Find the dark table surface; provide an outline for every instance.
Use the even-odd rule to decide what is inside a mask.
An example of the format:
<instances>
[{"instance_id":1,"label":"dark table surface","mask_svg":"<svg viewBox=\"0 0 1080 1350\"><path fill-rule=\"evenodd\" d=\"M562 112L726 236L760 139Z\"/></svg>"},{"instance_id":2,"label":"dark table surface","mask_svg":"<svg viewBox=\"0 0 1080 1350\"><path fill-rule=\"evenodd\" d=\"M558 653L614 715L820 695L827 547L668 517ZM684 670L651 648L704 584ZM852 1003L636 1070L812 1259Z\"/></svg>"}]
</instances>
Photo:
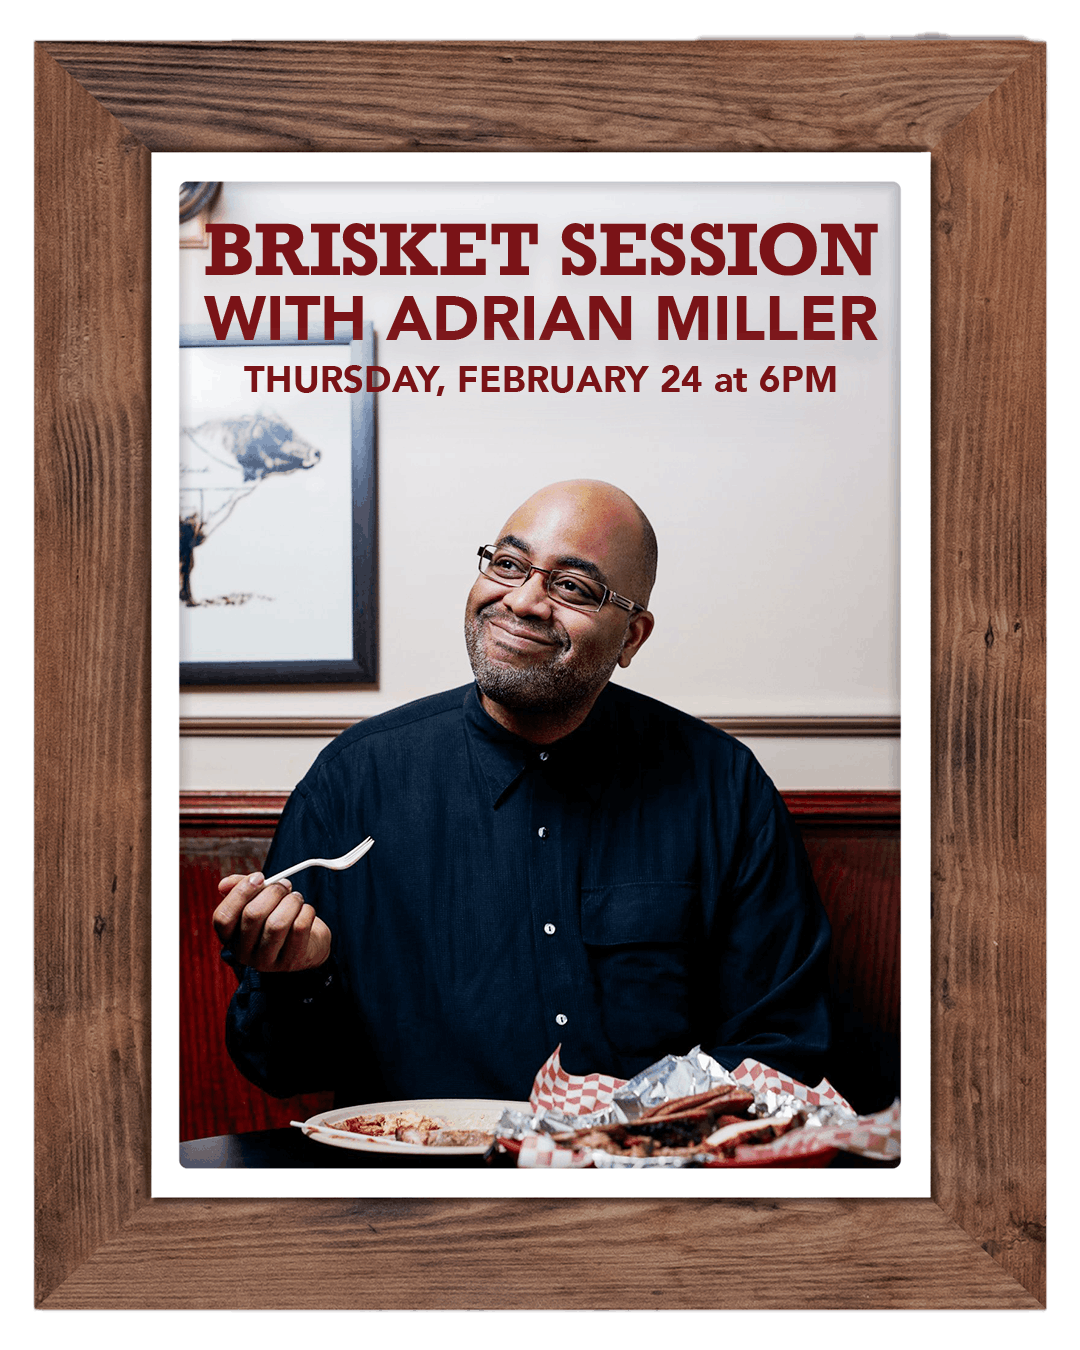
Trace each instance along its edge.
<instances>
[{"instance_id":1,"label":"dark table surface","mask_svg":"<svg viewBox=\"0 0 1080 1350\"><path fill-rule=\"evenodd\" d=\"M515 1166L514 1158L505 1153L486 1163L482 1155L468 1155L458 1158L410 1156L398 1157L329 1146L315 1141L293 1126L180 1142L180 1164L186 1168L400 1168L423 1169L434 1167L446 1168L509 1167ZM840 1152L829 1166L833 1168L890 1168L896 1164L874 1162L858 1155Z\"/></svg>"},{"instance_id":2,"label":"dark table surface","mask_svg":"<svg viewBox=\"0 0 1080 1350\"><path fill-rule=\"evenodd\" d=\"M333 1147L313 1140L294 1126L212 1137L180 1143L180 1164L186 1168L382 1168L386 1167L429 1168L433 1166L459 1168L513 1165L513 1160L506 1154L491 1163L485 1163L482 1155L467 1155L456 1158L417 1156L389 1156L347 1148Z\"/></svg>"}]
</instances>

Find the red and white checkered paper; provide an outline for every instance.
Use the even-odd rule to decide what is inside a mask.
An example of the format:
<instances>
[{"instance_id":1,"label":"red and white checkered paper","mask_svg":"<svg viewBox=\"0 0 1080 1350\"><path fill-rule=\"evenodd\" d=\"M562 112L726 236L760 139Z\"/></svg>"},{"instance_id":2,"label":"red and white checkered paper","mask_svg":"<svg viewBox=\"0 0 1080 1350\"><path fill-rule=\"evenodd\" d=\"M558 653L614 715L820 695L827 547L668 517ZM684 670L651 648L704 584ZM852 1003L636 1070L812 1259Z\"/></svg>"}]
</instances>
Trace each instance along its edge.
<instances>
[{"instance_id":1,"label":"red and white checkered paper","mask_svg":"<svg viewBox=\"0 0 1080 1350\"><path fill-rule=\"evenodd\" d=\"M813 1090L754 1059L743 1060L731 1073L740 1087L755 1093L760 1093L768 1090L784 1092L806 1102L811 1108L827 1104L836 1106L853 1116L855 1112L848 1102L824 1079Z\"/></svg>"},{"instance_id":2,"label":"red and white checkered paper","mask_svg":"<svg viewBox=\"0 0 1080 1350\"><path fill-rule=\"evenodd\" d=\"M793 1130L777 1139L761 1145L741 1145L734 1150L733 1163L775 1161L800 1157L830 1147L884 1161L900 1158L900 1103L897 1099L890 1107L876 1114L858 1118L842 1125L808 1126Z\"/></svg>"},{"instance_id":3,"label":"red and white checkered paper","mask_svg":"<svg viewBox=\"0 0 1080 1350\"><path fill-rule=\"evenodd\" d=\"M568 1074L562 1069L560 1059L561 1042L536 1075L529 1101L534 1110L551 1109L573 1116L585 1115L611 1105L615 1091L629 1081L598 1073L581 1076Z\"/></svg>"},{"instance_id":4,"label":"red and white checkered paper","mask_svg":"<svg viewBox=\"0 0 1080 1350\"><path fill-rule=\"evenodd\" d=\"M757 1093L769 1090L789 1093L812 1108L827 1104L839 1107L854 1118L841 1124L802 1127L765 1144L738 1146L731 1161L719 1165L735 1166L789 1160L834 1148L885 1161L900 1157L900 1102L870 1116L856 1117L849 1103L825 1080L812 1089L753 1059L746 1059L732 1072L737 1084ZM561 1068L559 1047L554 1051L535 1078L529 1102L534 1109L554 1109L571 1116L584 1115L611 1105L615 1091L628 1081L602 1074L570 1075ZM517 1167L590 1167L591 1152L556 1146L548 1135L530 1135L521 1141Z\"/></svg>"}]
</instances>

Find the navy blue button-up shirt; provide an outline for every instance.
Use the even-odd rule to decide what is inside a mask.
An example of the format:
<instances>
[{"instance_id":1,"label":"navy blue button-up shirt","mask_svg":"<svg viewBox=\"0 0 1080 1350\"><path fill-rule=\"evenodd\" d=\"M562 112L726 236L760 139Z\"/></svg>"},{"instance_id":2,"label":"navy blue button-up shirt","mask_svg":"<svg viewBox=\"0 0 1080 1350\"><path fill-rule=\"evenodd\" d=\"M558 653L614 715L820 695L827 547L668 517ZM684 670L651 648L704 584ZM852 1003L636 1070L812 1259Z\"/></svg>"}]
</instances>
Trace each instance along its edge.
<instances>
[{"instance_id":1,"label":"navy blue button-up shirt","mask_svg":"<svg viewBox=\"0 0 1080 1350\"><path fill-rule=\"evenodd\" d=\"M697 719L617 685L608 685L580 729L544 748L509 734L483 710L474 684L359 722L325 748L288 802L266 861L267 874L308 857L341 855L370 833L376 842L365 858L346 873L312 869L292 881L333 932L332 956L318 971L267 975L236 967L241 980L228 1013L227 1047L243 1073L276 1096L333 1088L339 1104L434 1096L527 1098L535 1074L558 1044L566 1071L629 1077L668 1052L686 1052L699 1043L728 1068L749 1054L813 1086L823 1074L829 1034L824 982L829 931L801 842L772 783L744 745Z\"/></svg>"}]
</instances>

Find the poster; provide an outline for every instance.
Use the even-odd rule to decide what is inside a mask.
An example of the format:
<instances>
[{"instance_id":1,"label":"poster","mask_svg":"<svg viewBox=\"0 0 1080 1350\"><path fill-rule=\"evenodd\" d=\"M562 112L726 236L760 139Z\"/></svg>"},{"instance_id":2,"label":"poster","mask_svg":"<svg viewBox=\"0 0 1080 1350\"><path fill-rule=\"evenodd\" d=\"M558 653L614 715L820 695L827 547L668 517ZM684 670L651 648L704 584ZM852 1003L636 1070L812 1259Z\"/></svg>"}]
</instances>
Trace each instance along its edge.
<instances>
[{"instance_id":1,"label":"poster","mask_svg":"<svg viewBox=\"0 0 1080 1350\"><path fill-rule=\"evenodd\" d=\"M292 523L298 484L329 484L334 447L348 443L343 406L360 396L375 399L378 525L367 561L379 575L378 676L358 688L242 688L183 694L187 709L369 716L469 679L459 625L473 556L517 503L543 484L583 476L620 485L646 510L660 538L661 564L651 606L662 617L648 647L620 681L701 717L823 719L898 717L903 670L905 755L873 770L904 791L905 872L925 848L926 717L918 673L926 658L927 306L925 243L911 226L924 200L927 164L866 156L783 157L783 178L770 156L590 156L588 178L572 157L425 157L423 182L405 156L320 158L318 171L283 157L156 157L155 206L163 233L178 178L222 181L205 250L181 251L181 293L175 298L175 253L156 259L155 363L176 362L176 332L201 326L227 347L216 370L181 364L177 403L156 409L156 444L183 428L277 412L303 447L290 471L242 491L215 541L240 530L275 543L283 582L301 588L300 563L340 583L349 543ZM277 602L230 576L202 542L191 577L209 579L208 598L252 596L245 604L205 605L220 635L176 625L175 544L167 541L176 481L157 485L156 658L299 660L336 620L320 613L312 628L256 620ZM845 1178L785 1173L790 1194L925 1194L925 1123L912 1103L903 1165L869 1192ZM155 1054L175 1024L176 952L155 928ZM504 1183L517 1194L583 1194L626 1178L535 1179L470 1177L465 1195ZM208 1175L176 1175L174 1142L155 1125L155 1194L204 1194ZM917 896L903 908L904 981L926 966L926 927ZM775 1177L693 1177L694 1194L777 1193ZM299 1178L277 1174L255 1193L249 1179L214 1173L214 1194L285 1194ZM925 1013L904 1001L904 1066L925 1047ZM324 343L361 343L372 326L369 360L329 359ZM307 585L348 622L349 590ZM175 704L164 701L155 736L175 740ZM648 1194L688 1193L682 1185L650 1175ZM420 590L403 558L432 557ZM402 1173L363 1181L402 1194ZM318 1182L351 1194L358 1174Z\"/></svg>"}]
</instances>

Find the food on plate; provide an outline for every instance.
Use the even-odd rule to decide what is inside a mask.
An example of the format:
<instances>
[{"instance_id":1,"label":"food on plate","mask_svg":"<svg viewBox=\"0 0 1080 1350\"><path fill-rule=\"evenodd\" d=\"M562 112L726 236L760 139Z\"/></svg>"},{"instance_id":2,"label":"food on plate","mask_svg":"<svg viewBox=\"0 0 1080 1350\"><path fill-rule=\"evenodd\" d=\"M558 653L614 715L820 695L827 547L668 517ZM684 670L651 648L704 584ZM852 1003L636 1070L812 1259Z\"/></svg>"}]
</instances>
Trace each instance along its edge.
<instances>
[{"instance_id":1,"label":"food on plate","mask_svg":"<svg viewBox=\"0 0 1080 1350\"><path fill-rule=\"evenodd\" d=\"M446 1128L399 1127L396 1132L396 1138L401 1142L434 1147L456 1147L490 1145L494 1139L494 1134L477 1130Z\"/></svg>"},{"instance_id":2,"label":"food on plate","mask_svg":"<svg viewBox=\"0 0 1080 1350\"><path fill-rule=\"evenodd\" d=\"M378 1143L450 1148L488 1148L494 1143L494 1128L503 1108L500 1103L420 1101L414 1105L386 1103L383 1110L369 1109L326 1124L330 1129L362 1136Z\"/></svg>"},{"instance_id":3,"label":"food on plate","mask_svg":"<svg viewBox=\"0 0 1080 1350\"><path fill-rule=\"evenodd\" d=\"M553 1143L580 1149L595 1149L630 1157L718 1155L731 1158L739 1144L764 1142L784 1133L802 1120L800 1116L763 1120L749 1118L748 1113L754 1099L752 1093L732 1085L707 1092L677 1099L649 1108L633 1121L564 1132L553 1135Z\"/></svg>"},{"instance_id":4,"label":"food on plate","mask_svg":"<svg viewBox=\"0 0 1080 1350\"><path fill-rule=\"evenodd\" d=\"M395 1112L360 1115L333 1122L331 1128L372 1137L395 1137L399 1129L438 1130L447 1123L443 1120L428 1116L414 1108Z\"/></svg>"}]
</instances>

